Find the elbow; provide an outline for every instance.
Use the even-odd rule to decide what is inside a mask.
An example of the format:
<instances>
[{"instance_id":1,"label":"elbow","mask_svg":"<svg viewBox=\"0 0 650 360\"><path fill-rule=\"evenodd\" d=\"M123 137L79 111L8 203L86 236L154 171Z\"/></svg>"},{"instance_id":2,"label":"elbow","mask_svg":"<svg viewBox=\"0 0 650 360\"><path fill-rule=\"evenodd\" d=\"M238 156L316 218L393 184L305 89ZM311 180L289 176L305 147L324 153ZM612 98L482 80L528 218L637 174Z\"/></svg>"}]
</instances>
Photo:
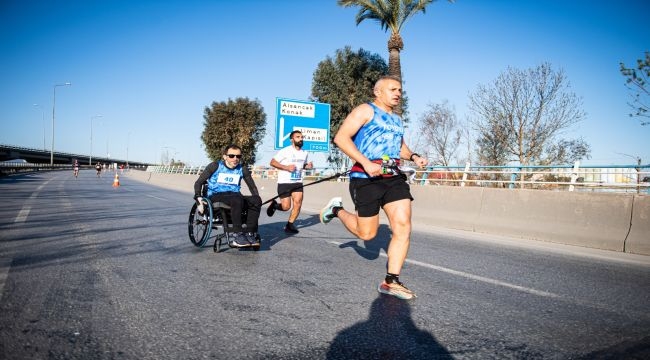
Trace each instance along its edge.
<instances>
[{"instance_id":1,"label":"elbow","mask_svg":"<svg viewBox=\"0 0 650 360\"><path fill-rule=\"evenodd\" d=\"M340 144L341 140L338 134L333 138L333 143L338 147L340 148Z\"/></svg>"}]
</instances>

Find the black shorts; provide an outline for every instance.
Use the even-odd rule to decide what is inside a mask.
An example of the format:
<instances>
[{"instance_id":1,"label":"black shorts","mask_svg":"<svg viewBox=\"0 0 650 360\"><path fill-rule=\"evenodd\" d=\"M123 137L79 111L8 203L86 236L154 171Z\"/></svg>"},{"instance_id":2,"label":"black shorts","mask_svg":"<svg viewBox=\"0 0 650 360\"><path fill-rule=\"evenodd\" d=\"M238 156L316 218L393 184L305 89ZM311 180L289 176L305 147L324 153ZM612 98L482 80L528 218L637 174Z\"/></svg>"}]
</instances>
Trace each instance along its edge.
<instances>
[{"instance_id":1,"label":"black shorts","mask_svg":"<svg viewBox=\"0 0 650 360\"><path fill-rule=\"evenodd\" d=\"M410 191L410 187L406 180L406 175L399 175L397 176L382 178L351 178L349 187L350 193L359 217L371 217L377 215L381 207L388 203L400 200L407 199L413 200Z\"/></svg>"},{"instance_id":2,"label":"black shorts","mask_svg":"<svg viewBox=\"0 0 650 360\"><path fill-rule=\"evenodd\" d=\"M291 196L291 193L296 192L303 192L303 183L279 183L277 187L278 195L279 193L279 198L286 198Z\"/></svg>"}]
</instances>

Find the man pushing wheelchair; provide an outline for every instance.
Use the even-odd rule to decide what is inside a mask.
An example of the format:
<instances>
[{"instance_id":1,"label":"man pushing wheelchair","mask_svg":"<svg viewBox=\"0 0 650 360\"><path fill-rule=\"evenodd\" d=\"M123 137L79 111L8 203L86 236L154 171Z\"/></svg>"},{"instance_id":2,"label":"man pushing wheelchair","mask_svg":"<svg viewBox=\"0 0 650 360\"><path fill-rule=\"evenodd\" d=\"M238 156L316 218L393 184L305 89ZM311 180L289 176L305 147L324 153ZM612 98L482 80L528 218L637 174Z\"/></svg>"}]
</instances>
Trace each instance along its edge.
<instances>
[{"instance_id":1,"label":"man pushing wheelchair","mask_svg":"<svg viewBox=\"0 0 650 360\"><path fill-rule=\"evenodd\" d=\"M223 219L224 230L228 232L229 246L238 248L245 247L260 247L260 239L257 233L262 201L255 183L248 168L241 164L242 150L238 145L229 145L224 150L222 160L212 162L204 170L194 184L194 199L198 201L199 212L203 212L202 196L206 196L212 203L223 203L230 207L230 216L232 227L227 227L227 219ZM241 192L241 183L242 179L247 183L251 196L244 196ZM207 187L207 194L203 193L205 184ZM246 215L244 220L242 214ZM245 222L245 229L242 223Z\"/></svg>"}]
</instances>

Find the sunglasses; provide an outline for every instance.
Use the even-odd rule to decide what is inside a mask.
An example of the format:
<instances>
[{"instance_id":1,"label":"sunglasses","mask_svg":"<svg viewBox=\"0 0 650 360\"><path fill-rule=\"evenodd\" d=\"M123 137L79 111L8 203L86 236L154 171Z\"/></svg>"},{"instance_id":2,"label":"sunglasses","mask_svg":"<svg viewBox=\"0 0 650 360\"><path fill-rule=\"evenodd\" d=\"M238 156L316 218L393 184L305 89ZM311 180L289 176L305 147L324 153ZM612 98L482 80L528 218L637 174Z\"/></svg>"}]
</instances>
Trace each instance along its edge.
<instances>
[{"instance_id":1,"label":"sunglasses","mask_svg":"<svg viewBox=\"0 0 650 360\"><path fill-rule=\"evenodd\" d=\"M236 155L234 154L226 154L227 157L232 159L233 158L241 159L242 157L242 155L240 154Z\"/></svg>"}]
</instances>

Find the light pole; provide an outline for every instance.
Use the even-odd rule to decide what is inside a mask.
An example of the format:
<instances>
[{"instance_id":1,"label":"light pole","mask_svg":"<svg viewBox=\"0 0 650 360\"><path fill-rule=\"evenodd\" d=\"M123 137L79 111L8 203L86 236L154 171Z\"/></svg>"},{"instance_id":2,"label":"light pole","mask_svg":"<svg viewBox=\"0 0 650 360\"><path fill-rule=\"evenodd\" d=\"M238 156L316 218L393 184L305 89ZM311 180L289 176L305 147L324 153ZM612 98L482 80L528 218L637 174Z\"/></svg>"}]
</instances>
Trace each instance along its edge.
<instances>
[{"instance_id":1,"label":"light pole","mask_svg":"<svg viewBox=\"0 0 650 360\"><path fill-rule=\"evenodd\" d=\"M51 154L50 165L53 165L53 160L54 140L54 134L55 114L55 108L56 92L56 88L60 86L69 86L72 84L69 82L64 83L66 84L55 84L53 88L53 101L52 122L52 129L51 150Z\"/></svg>"},{"instance_id":2,"label":"light pole","mask_svg":"<svg viewBox=\"0 0 650 360\"><path fill-rule=\"evenodd\" d=\"M104 117L101 115L95 115L91 117L90 126L90 148L89 165L92 165L92 161L93 143L93 120L96 118Z\"/></svg>"},{"instance_id":3,"label":"light pole","mask_svg":"<svg viewBox=\"0 0 650 360\"><path fill-rule=\"evenodd\" d=\"M33 104L33 106L40 109L42 113L42 117L43 135L43 148L44 152L46 150L45 135L45 126L44 111L41 105L37 104Z\"/></svg>"},{"instance_id":4,"label":"light pole","mask_svg":"<svg viewBox=\"0 0 650 360\"><path fill-rule=\"evenodd\" d=\"M126 156L126 168L128 171L129 167L129 148L130 136L131 132L129 131L127 135L127 139Z\"/></svg>"},{"instance_id":5,"label":"light pole","mask_svg":"<svg viewBox=\"0 0 650 360\"><path fill-rule=\"evenodd\" d=\"M168 165L169 163L169 149L174 149L172 150L176 151L176 148L169 146L163 146L162 149L165 149L165 157L164 162L162 158L161 161L162 162L164 166L166 161ZM176 154L178 153L177 151Z\"/></svg>"}]
</instances>

